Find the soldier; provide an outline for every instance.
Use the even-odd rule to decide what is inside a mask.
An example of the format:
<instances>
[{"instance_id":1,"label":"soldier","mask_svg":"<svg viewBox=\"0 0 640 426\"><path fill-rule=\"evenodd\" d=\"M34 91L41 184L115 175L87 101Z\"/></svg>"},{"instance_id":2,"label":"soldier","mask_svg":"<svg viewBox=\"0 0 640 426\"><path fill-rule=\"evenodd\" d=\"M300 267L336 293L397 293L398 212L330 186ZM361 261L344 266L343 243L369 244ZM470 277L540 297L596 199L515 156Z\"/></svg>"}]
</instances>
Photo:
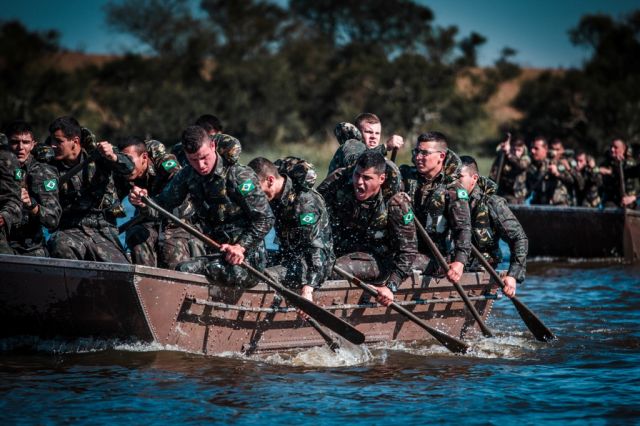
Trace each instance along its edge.
<instances>
[{"instance_id":1,"label":"soldier","mask_svg":"<svg viewBox=\"0 0 640 426\"><path fill-rule=\"evenodd\" d=\"M452 260L446 273L448 280L455 282L460 280L471 251L471 227L467 192L458 181L460 160L454 152L448 149L448 142L446 136L439 132L427 132L419 136L415 147L412 153L414 166L402 165L400 169L402 174L404 186L412 201L417 218L445 257L449 254ZM422 241L419 247L420 252L429 256L430 261L424 271L432 275L437 269L434 255ZM455 248L451 254L449 248L452 241Z\"/></svg>"},{"instance_id":2,"label":"soldier","mask_svg":"<svg viewBox=\"0 0 640 426\"><path fill-rule=\"evenodd\" d=\"M600 189L602 186L602 176L594 158L581 150L576 151L576 166L573 172L575 181L576 203L577 206L597 208L601 204Z\"/></svg>"},{"instance_id":3,"label":"soldier","mask_svg":"<svg viewBox=\"0 0 640 426\"><path fill-rule=\"evenodd\" d=\"M121 263L129 263L118 237L115 218L125 216L117 195L112 174L128 175L135 169L130 158L115 151L109 142L103 141L96 144L95 160L89 162L90 156L81 144L82 130L75 118L66 116L55 119L49 128L51 143L56 158L53 163L60 175L59 195L62 212L58 229L48 241L48 247L51 257ZM65 182L65 174L76 165L86 163L85 166Z\"/></svg>"},{"instance_id":4,"label":"soldier","mask_svg":"<svg viewBox=\"0 0 640 426\"><path fill-rule=\"evenodd\" d=\"M212 140L201 126L190 126L184 130L181 139L189 165L178 172L161 193L154 198L157 203L168 209L172 209L182 204L190 193L199 224L204 232L220 243L222 252L180 263L176 269L186 272L206 274L210 279L223 285L247 287L255 285L258 281L239 265L245 260L259 270L264 269L266 261L264 238L273 225L274 217L267 198L261 188L257 177L252 170L237 163L232 164L224 157L216 152L216 142L225 138L236 140L227 135L216 135ZM129 197L133 205L144 207L141 195L148 195L148 190L134 186Z\"/></svg>"},{"instance_id":5,"label":"soldier","mask_svg":"<svg viewBox=\"0 0 640 426\"><path fill-rule=\"evenodd\" d=\"M9 236L9 242L15 254L47 257L46 243L42 229L44 225L49 231L53 231L57 228L61 213L61 208L58 198L58 176L57 171L54 167L36 160L31 152L36 144L34 139L32 126L23 121L16 121L8 125L6 133L8 137L10 149L16 156L21 167L15 170L15 177L21 185L22 220L13 227Z\"/></svg>"},{"instance_id":6,"label":"soldier","mask_svg":"<svg viewBox=\"0 0 640 426\"><path fill-rule=\"evenodd\" d=\"M571 171L571 167L567 160L562 158L562 150L557 149L558 146L556 142L556 150L550 154L545 138L540 137L534 139L531 150L532 156L532 162L527 172L527 187L532 194L531 204L547 204L565 206L571 205L569 188L573 185L574 180Z\"/></svg>"},{"instance_id":7,"label":"soldier","mask_svg":"<svg viewBox=\"0 0 640 426\"><path fill-rule=\"evenodd\" d=\"M216 116L209 114L203 114L195 121L194 125L202 127L206 131L209 136L213 136L217 134L221 134L223 131L223 126L220 120ZM176 157L180 163L182 167L186 167L188 163L181 143L177 143L172 147L172 152Z\"/></svg>"},{"instance_id":8,"label":"soldier","mask_svg":"<svg viewBox=\"0 0 640 426\"><path fill-rule=\"evenodd\" d=\"M631 172L636 164L630 151L622 139L616 138L611 141L609 150L604 161L601 165L600 170L603 176L603 202L606 207L617 207L636 208L636 198L638 194L638 185ZM624 180L621 176L620 169L622 164ZM624 184L624 193L621 197L621 188ZM628 174L623 171L629 169Z\"/></svg>"},{"instance_id":9,"label":"soldier","mask_svg":"<svg viewBox=\"0 0 640 426\"><path fill-rule=\"evenodd\" d=\"M384 198L381 188L386 178L384 156L378 151L368 150L359 157L352 174L339 174L342 169L329 176L317 189L324 196L329 213L336 256L341 256L335 264L350 271L356 276L362 279L375 282L378 290L378 302L387 305L393 301L393 294L401 282L409 276L414 263L418 258L414 216L409 197L404 192L397 192L388 199Z\"/></svg>"},{"instance_id":10,"label":"soldier","mask_svg":"<svg viewBox=\"0 0 640 426\"><path fill-rule=\"evenodd\" d=\"M352 138L354 141L361 140L367 149L377 149L384 157L388 151L396 149L400 149L404 144L403 137L393 134L384 145L380 145L381 135L381 121L375 114L369 113L360 113L355 120L355 125L359 132L362 139ZM347 162L347 158L353 158L353 151L358 149L352 146L358 143L350 141L340 145L330 163L329 174L339 168L348 166L352 164Z\"/></svg>"},{"instance_id":11,"label":"soldier","mask_svg":"<svg viewBox=\"0 0 640 426\"><path fill-rule=\"evenodd\" d=\"M497 194L503 197L511 204L523 204L528 195L526 184L527 169L531 163L531 159L529 155L523 139L518 138L512 143L510 133L506 140L500 144L500 154L491 167L490 178L497 183L498 190ZM497 170L502 162L502 170ZM499 175L501 181L497 181Z\"/></svg>"},{"instance_id":12,"label":"soldier","mask_svg":"<svg viewBox=\"0 0 640 426\"><path fill-rule=\"evenodd\" d=\"M492 181L479 175L476 161L471 156L461 156L462 166L460 174L460 182L469 194L469 202L472 230L472 239L474 244L494 269L502 260L502 255L499 245L499 240L503 239L509 246L511 255L509 269L503 280L504 286L503 291L509 297L515 296L516 290L516 285L523 282L526 272L526 258L528 250L528 240L524 231L518 220L510 210L505 199L495 194L497 186ZM470 269L477 268L477 258L467 264Z\"/></svg>"},{"instance_id":13,"label":"soldier","mask_svg":"<svg viewBox=\"0 0 640 426\"><path fill-rule=\"evenodd\" d=\"M315 171L309 163L294 157L288 157L277 162L279 168L266 158L257 157L247 165L256 172L262 189L268 198L275 217L275 230L279 245L281 267L269 268L276 272L282 282L289 287L300 290L302 296L311 301L314 288L319 288L331 272L335 260L329 218L322 196L313 189L316 177Z\"/></svg>"},{"instance_id":14,"label":"soldier","mask_svg":"<svg viewBox=\"0 0 640 426\"><path fill-rule=\"evenodd\" d=\"M0 147L0 254L13 254L13 251L8 242L8 238L13 226L21 221L22 214L21 190L18 178L16 180L16 171L20 170L18 161L15 155L5 145Z\"/></svg>"},{"instance_id":15,"label":"soldier","mask_svg":"<svg viewBox=\"0 0 640 426\"><path fill-rule=\"evenodd\" d=\"M357 127L350 123L346 122L342 122L337 125L334 130L334 133L340 146L332 158L328 168L328 174L330 174L337 169L343 167L354 164L360 154L366 150L366 146L362 139L362 135Z\"/></svg>"},{"instance_id":16,"label":"soldier","mask_svg":"<svg viewBox=\"0 0 640 426\"><path fill-rule=\"evenodd\" d=\"M132 225L126 229L126 238L127 246L131 249L132 263L174 269L178 263L203 254L203 250L194 253L190 252L189 242L192 238L187 232L170 222L151 220L138 213L131 221ZM145 142L136 137L128 137L118 143L118 147L121 152L131 158L134 164L134 171L127 177L115 176L115 182L119 197L124 198L128 193L133 185L147 189L152 196L159 194L181 168L175 156L166 152L165 146L157 140L152 140ZM186 217L192 209L189 203L185 202L175 213L180 218Z\"/></svg>"}]
</instances>

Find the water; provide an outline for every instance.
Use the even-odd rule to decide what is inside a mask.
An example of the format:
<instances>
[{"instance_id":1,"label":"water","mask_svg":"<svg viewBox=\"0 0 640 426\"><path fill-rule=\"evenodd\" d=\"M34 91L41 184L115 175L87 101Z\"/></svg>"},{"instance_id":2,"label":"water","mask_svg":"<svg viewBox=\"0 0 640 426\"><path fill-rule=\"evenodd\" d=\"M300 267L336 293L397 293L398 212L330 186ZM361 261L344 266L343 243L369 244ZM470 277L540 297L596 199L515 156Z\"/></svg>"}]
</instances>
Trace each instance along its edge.
<instances>
[{"instance_id":1,"label":"water","mask_svg":"<svg viewBox=\"0 0 640 426\"><path fill-rule=\"evenodd\" d=\"M235 353L220 357L205 357L150 345L130 345L115 342L83 341L68 343L32 340L29 351L16 349L16 341L0 341L0 410L3 424L24 423L38 424L55 423L100 424L108 423L161 424L173 423L210 424L401 424L405 425L438 423L493 424L535 423L582 424L638 424L640 415L640 267L616 264L531 264L526 284L518 290L521 298L560 338L549 344L534 341L507 298L496 303L488 325L497 332L497 338L472 341L473 353L463 356L450 354L437 345L390 345L333 354L326 348L248 357Z\"/></svg>"}]
</instances>

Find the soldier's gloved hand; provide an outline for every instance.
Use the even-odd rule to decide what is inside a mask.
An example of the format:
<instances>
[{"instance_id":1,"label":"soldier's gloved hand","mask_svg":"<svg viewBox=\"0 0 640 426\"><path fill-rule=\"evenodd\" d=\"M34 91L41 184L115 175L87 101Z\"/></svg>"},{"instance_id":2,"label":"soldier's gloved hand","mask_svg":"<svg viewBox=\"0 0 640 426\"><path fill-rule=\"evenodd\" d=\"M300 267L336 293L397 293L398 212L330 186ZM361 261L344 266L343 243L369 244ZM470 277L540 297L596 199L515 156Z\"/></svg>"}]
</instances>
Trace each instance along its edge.
<instances>
[{"instance_id":1,"label":"soldier's gloved hand","mask_svg":"<svg viewBox=\"0 0 640 426\"><path fill-rule=\"evenodd\" d=\"M142 201L142 197L148 195L148 191L145 189L138 187L134 185L130 192L129 197L129 199L132 205L140 207L145 207L145 205Z\"/></svg>"},{"instance_id":2,"label":"soldier's gloved hand","mask_svg":"<svg viewBox=\"0 0 640 426\"><path fill-rule=\"evenodd\" d=\"M510 276L506 276L503 278L504 288L503 286L503 291L506 296L510 298L514 297L516 293L516 286L517 286L515 278Z\"/></svg>"},{"instance_id":3,"label":"soldier's gloved hand","mask_svg":"<svg viewBox=\"0 0 640 426\"><path fill-rule=\"evenodd\" d=\"M308 285L304 285L301 289L300 294L302 297L308 300L313 302L313 296L312 298L314 288ZM303 319L306 320L309 318L308 315L298 308L296 311L299 316Z\"/></svg>"},{"instance_id":4,"label":"soldier's gloved hand","mask_svg":"<svg viewBox=\"0 0 640 426\"><path fill-rule=\"evenodd\" d=\"M456 261L449 264L449 269L447 272L447 277L450 281L455 283L459 281L462 276L464 268L464 264L460 262Z\"/></svg>"},{"instance_id":5,"label":"soldier's gloved hand","mask_svg":"<svg viewBox=\"0 0 640 426\"><path fill-rule=\"evenodd\" d=\"M107 141L102 141L97 143L97 148L102 157L112 162L116 162L117 161L117 157L115 153L112 145Z\"/></svg>"},{"instance_id":6,"label":"soldier's gloved hand","mask_svg":"<svg viewBox=\"0 0 640 426\"><path fill-rule=\"evenodd\" d=\"M233 265L239 265L244 261L244 257L245 249L241 246L237 244L222 244L219 250L225 253L225 260L229 263Z\"/></svg>"},{"instance_id":7,"label":"soldier's gloved hand","mask_svg":"<svg viewBox=\"0 0 640 426\"><path fill-rule=\"evenodd\" d=\"M404 144L404 142L403 137L394 134L388 139L386 143L387 151L391 151L394 149L401 149Z\"/></svg>"},{"instance_id":8,"label":"soldier's gloved hand","mask_svg":"<svg viewBox=\"0 0 640 426\"><path fill-rule=\"evenodd\" d=\"M383 285L384 286L375 286L376 289L378 293L376 300L378 303L384 306L389 306L394 300L394 296L391 290L387 287Z\"/></svg>"}]
</instances>

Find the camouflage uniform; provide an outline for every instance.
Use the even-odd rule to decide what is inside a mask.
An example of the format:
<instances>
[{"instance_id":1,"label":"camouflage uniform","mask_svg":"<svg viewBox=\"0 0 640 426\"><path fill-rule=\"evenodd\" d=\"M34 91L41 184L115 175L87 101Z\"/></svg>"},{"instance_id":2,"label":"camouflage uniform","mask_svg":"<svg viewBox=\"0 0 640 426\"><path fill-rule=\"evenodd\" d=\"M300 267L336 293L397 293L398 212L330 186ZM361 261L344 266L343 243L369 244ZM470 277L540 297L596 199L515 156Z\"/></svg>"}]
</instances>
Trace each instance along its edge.
<instances>
[{"instance_id":1,"label":"camouflage uniform","mask_svg":"<svg viewBox=\"0 0 640 426\"><path fill-rule=\"evenodd\" d=\"M402 165L400 169L403 179L405 189L412 200L416 216L440 251L445 257L450 256L452 260L466 264L471 252L471 229L470 216L467 193L457 179L459 175L460 159L456 154L448 150L443 169L433 180L428 180L418 172L414 166ZM427 244L420 240L419 251L434 261L435 257L431 252ZM434 273L436 262L431 262L427 269L427 273ZM453 243L453 253L449 254L451 243Z\"/></svg>"},{"instance_id":2,"label":"camouflage uniform","mask_svg":"<svg viewBox=\"0 0 640 426\"><path fill-rule=\"evenodd\" d=\"M609 153L601 166L612 169L612 174L602 176L603 182L602 188L603 192L603 204L607 207L620 207L621 203L620 188L620 175L619 162L612 158ZM636 162L631 155L626 155L624 161L623 159L625 195L638 195L638 184L632 171L636 165ZM626 207L632 208L636 208L636 203Z\"/></svg>"},{"instance_id":3,"label":"camouflage uniform","mask_svg":"<svg viewBox=\"0 0 640 426\"><path fill-rule=\"evenodd\" d=\"M509 246L511 255L508 275L514 277L518 283L524 281L526 270L526 258L528 250L528 240L524 231L518 220L510 210L504 198L496 195L496 185L490 180L481 176L469 197L469 203L471 218L473 243L484 256L487 261L495 268L502 260L502 255L499 245L499 239L505 240ZM478 261L474 257L466 266L470 269L477 269Z\"/></svg>"},{"instance_id":4,"label":"camouflage uniform","mask_svg":"<svg viewBox=\"0 0 640 426\"><path fill-rule=\"evenodd\" d=\"M525 146L523 156L517 157L513 152L509 152L504 158L503 168L500 176L500 180L497 195L504 197L509 204L523 204L528 195L526 183L527 177L527 170L531 163L531 159ZM498 167L500 163L500 156L494 162L491 168L490 177L495 183L498 173Z\"/></svg>"},{"instance_id":5,"label":"camouflage uniform","mask_svg":"<svg viewBox=\"0 0 640 426\"><path fill-rule=\"evenodd\" d=\"M600 189L603 183L603 176L600 174L598 166L592 169L587 165L580 171L574 169L573 173L575 184L575 205L585 207L591 207L596 208L601 204Z\"/></svg>"},{"instance_id":6,"label":"camouflage uniform","mask_svg":"<svg viewBox=\"0 0 640 426\"><path fill-rule=\"evenodd\" d=\"M357 140L362 142L362 137L361 133L358 128L354 125L350 123L346 122L340 122L334 129L334 133L339 144L339 145L343 145L346 141L351 140Z\"/></svg>"},{"instance_id":7,"label":"camouflage uniform","mask_svg":"<svg viewBox=\"0 0 640 426\"><path fill-rule=\"evenodd\" d=\"M155 197L155 201L166 208L171 209L181 205L189 193L195 210L194 219L202 226L202 231L221 244L238 244L245 249L245 261L261 271L265 268L266 260L264 238L274 224L274 217L265 194L261 190L257 176L250 168L229 161L220 154L213 169L207 176L200 176L190 165L180 170L159 195ZM257 279L249 274L241 265L229 265L220 253L210 256L202 257L179 264L176 269L186 272L203 273L217 283L225 285L249 287L258 283Z\"/></svg>"},{"instance_id":8,"label":"camouflage uniform","mask_svg":"<svg viewBox=\"0 0 640 426\"><path fill-rule=\"evenodd\" d=\"M382 191L365 201L358 201L355 197L352 178L353 173L342 173L345 169L339 169L331 175L318 187L318 191L324 196L329 213L336 256L342 256L335 263L362 279L380 283L386 281L398 285L409 275L418 254L414 218L409 197L404 192L398 192L385 199Z\"/></svg>"},{"instance_id":9,"label":"camouflage uniform","mask_svg":"<svg viewBox=\"0 0 640 426\"><path fill-rule=\"evenodd\" d=\"M116 152L117 159L114 163L101 157L90 163L64 183L60 184L59 194L62 211L58 229L48 241L48 248L52 257L69 259L90 260L120 263L129 263L124 251L120 243L116 226L116 218L125 215L118 198L113 179L113 174L129 175L133 170L134 166L129 156ZM72 167L57 159L54 163L61 177ZM78 162L83 161L89 156L83 148Z\"/></svg>"},{"instance_id":10,"label":"camouflage uniform","mask_svg":"<svg viewBox=\"0 0 640 426\"><path fill-rule=\"evenodd\" d=\"M30 154L20 169L19 177L17 168L15 174L21 186L27 190L31 199L31 208L25 208L22 202L22 219L20 223L15 225L9 236L10 244L15 254L35 256L47 256L44 234L42 229L43 225L50 231L56 230L62 212L58 196L58 177L57 170L53 167L38 161ZM31 213L35 205L39 205L37 215Z\"/></svg>"},{"instance_id":11,"label":"camouflage uniform","mask_svg":"<svg viewBox=\"0 0 640 426\"><path fill-rule=\"evenodd\" d=\"M271 200L270 204L275 216L275 230L280 249L279 256L283 268L271 269L278 271L279 279L286 285L293 288L301 288L304 284L317 288L327 279L331 272L335 261L329 216L322 196L312 188L315 181L315 171L309 174L313 167L303 160L289 157L283 160L276 161L281 175L285 178L283 192L278 199Z\"/></svg>"},{"instance_id":12,"label":"camouflage uniform","mask_svg":"<svg viewBox=\"0 0 640 426\"><path fill-rule=\"evenodd\" d=\"M165 220L154 220L136 215L132 221L143 221L130 227L126 232L126 243L130 250L133 263L150 266L156 266L174 269L177 264L190 258L205 255L204 247L201 242L191 246L190 242L194 238L177 225ZM151 197L160 194L171 178L182 168L174 155L166 153L165 147L160 141L150 140L145 143L151 160L144 175L131 183L148 190ZM114 176L118 194L121 199L126 196L131 187L130 183L124 176ZM190 203L187 199L183 204L174 210L175 215L188 221L188 217L194 212Z\"/></svg>"},{"instance_id":13,"label":"camouflage uniform","mask_svg":"<svg viewBox=\"0 0 640 426\"><path fill-rule=\"evenodd\" d=\"M347 167L354 164L362 153L366 151L366 146L362 141L355 139L351 139L344 142L336 151L330 162L328 169L328 174L333 173L336 169Z\"/></svg>"},{"instance_id":14,"label":"camouflage uniform","mask_svg":"<svg viewBox=\"0 0 640 426\"><path fill-rule=\"evenodd\" d=\"M14 225L20 223L22 216L22 208L21 195L19 180L16 179L16 171L20 170L18 161L14 154L10 152L6 146L0 147L0 214L5 222L4 226L0 227L0 254L13 254L13 251L9 245L7 236L11 232Z\"/></svg>"},{"instance_id":15,"label":"camouflage uniform","mask_svg":"<svg viewBox=\"0 0 640 426\"><path fill-rule=\"evenodd\" d=\"M531 204L569 206L571 203L571 189L574 184L574 179L572 174L571 167L567 167L560 161L545 159L541 162L533 161L529 167L527 174L527 187L532 194ZM556 164L559 172L560 176L556 177L549 171L550 164Z\"/></svg>"}]
</instances>

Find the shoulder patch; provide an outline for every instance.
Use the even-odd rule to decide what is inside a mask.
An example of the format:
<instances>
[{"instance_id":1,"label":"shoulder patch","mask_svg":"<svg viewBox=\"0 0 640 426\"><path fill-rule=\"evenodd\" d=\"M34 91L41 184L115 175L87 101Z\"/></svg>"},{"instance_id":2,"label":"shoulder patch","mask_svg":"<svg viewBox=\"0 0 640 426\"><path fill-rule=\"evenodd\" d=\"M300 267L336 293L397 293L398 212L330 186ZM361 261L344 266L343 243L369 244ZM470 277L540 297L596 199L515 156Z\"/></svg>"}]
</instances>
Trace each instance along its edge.
<instances>
[{"instance_id":1,"label":"shoulder patch","mask_svg":"<svg viewBox=\"0 0 640 426\"><path fill-rule=\"evenodd\" d=\"M299 215L299 220L301 225L312 225L316 223L318 219L315 213L303 213Z\"/></svg>"},{"instance_id":2,"label":"shoulder patch","mask_svg":"<svg viewBox=\"0 0 640 426\"><path fill-rule=\"evenodd\" d=\"M14 179L17 181L19 181L23 179L24 175L24 171L20 168L16 168L14 171Z\"/></svg>"},{"instance_id":3,"label":"shoulder patch","mask_svg":"<svg viewBox=\"0 0 640 426\"><path fill-rule=\"evenodd\" d=\"M54 178L54 179L45 180L43 184L45 191L50 192L55 190L58 189L58 183L57 179Z\"/></svg>"},{"instance_id":4,"label":"shoulder patch","mask_svg":"<svg viewBox=\"0 0 640 426\"><path fill-rule=\"evenodd\" d=\"M404 215L403 216L403 221L405 225L409 224L410 223L414 220L414 214L412 210L408 210L410 211Z\"/></svg>"},{"instance_id":5,"label":"shoulder patch","mask_svg":"<svg viewBox=\"0 0 640 426\"><path fill-rule=\"evenodd\" d=\"M458 199L464 200L468 200L469 198L469 196L466 190L464 189L457 189L456 192Z\"/></svg>"},{"instance_id":6,"label":"shoulder patch","mask_svg":"<svg viewBox=\"0 0 640 426\"><path fill-rule=\"evenodd\" d=\"M173 169L178 165L178 162L172 158L161 163L162 167L168 172Z\"/></svg>"},{"instance_id":7,"label":"shoulder patch","mask_svg":"<svg viewBox=\"0 0 640 426\"><path fill-rule=\"evenodd\" d=\"M255 188L255 186L252 180L251 179L247 179L238 186L238 190L242 196L245 196L252 192Z\"/></svg>"}]
</instances>

